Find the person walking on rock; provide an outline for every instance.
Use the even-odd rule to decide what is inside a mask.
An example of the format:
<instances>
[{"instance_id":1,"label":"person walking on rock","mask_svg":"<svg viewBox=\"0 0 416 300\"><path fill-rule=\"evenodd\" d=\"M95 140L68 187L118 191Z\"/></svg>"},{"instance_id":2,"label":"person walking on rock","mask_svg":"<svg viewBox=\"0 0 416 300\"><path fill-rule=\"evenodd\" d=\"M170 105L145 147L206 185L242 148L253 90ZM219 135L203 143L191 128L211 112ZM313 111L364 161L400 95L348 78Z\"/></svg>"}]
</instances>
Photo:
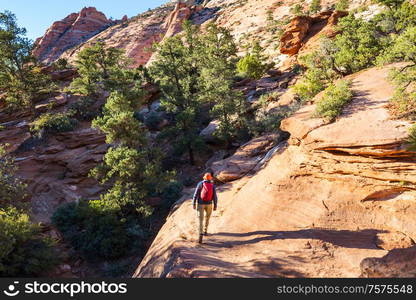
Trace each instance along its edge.
<instances>
[{"instance_id":1,"label":"person walking on rock","mask_svg":"<svg viewBox=\"0 0 416 300\"><path fill-rule=\"evenodd\" d=\"M217 209L217 199L216 188L213 182L213 177L211 173L206 173L203 178L203 181L199 182L196 188L193 198L193 209L197 210L197 214L199 225L199 243L202 243L203 235L208 235L208 227L210 218L213 210L216 211ZM205 216L205 225L204 222L204 214Z\"/></svg>"}]
</instances>

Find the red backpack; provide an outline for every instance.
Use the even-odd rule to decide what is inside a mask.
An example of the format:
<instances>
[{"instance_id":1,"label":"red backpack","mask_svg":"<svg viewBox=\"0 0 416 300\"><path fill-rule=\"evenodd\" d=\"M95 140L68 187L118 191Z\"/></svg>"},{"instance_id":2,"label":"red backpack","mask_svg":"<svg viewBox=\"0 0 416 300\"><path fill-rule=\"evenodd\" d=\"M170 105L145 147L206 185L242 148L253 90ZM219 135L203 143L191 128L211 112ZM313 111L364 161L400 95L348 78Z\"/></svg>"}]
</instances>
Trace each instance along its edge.
<instances>
[{"instance_id":1,"label":"red backpack","mask_svg":"<svg viewBox=\"0 0 416 300\"><path fill-rule=\"evenodd\" d=\"M203 182L202 187L201 193L200 195L203 202L208 202L212 201L213 197L214 188L214 184L210 182Z\"/></svg>"}]
</instances>

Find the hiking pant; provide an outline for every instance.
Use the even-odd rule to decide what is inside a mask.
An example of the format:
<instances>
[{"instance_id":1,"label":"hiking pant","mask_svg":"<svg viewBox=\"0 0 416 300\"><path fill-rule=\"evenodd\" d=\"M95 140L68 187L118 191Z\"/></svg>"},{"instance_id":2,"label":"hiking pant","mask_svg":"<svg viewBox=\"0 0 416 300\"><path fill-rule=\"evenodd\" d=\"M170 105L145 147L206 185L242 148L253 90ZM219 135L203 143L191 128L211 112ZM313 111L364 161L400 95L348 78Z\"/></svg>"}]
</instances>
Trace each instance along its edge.
<instances>
[{"instance_id":1,"label":"hiking pant","mask_svg":"<svg viewBox=\"0 0 416 300\"><path fill-rule=\"evenodd\" d=\"M209 223L210 218L212 213L213 207L213 203L209 203L211 204L198 204L197 210L197 214L199 222L199 234L203 234L204 230L207 231ZM204 224L204 212L205 214L205 227Z\"/></svg>"}]
</instances>

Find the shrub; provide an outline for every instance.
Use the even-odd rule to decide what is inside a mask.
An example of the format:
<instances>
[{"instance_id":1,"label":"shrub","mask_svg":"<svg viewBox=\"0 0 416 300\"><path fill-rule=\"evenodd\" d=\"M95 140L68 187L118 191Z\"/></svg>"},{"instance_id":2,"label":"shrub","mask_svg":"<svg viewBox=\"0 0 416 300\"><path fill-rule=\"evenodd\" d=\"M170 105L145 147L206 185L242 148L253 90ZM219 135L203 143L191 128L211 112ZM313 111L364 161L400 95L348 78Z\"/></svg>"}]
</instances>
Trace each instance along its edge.
<instances>
[{"instance_id":1,"label":"shrub","mask_svg":"<svg viewBox=\"0 0 416 300\"><path fill-rule=\"evenodd\" d=\"M321 5L321 1L319 0L312 0L309 10L309 12L313 14L318 12L322 9Z\"/></svg>"},{"instance_id":2,"label":"shrub","mask_svg":"<svg viewBox=\"0 0 416 300\"><path fill-rule=\"evenodd\" d=\"M63 70L68 69L72 67L69 63L67 59L63 58L59 58L56 62L53 63L54 67L58 69L59 70Z\"/></svg>"},{"instance_id":3,"label":"shrub","mask_svg":"<svg viewBox=\"0 0 416 300\"><path fill-rule=\"evenodd\" d=\"M390 76L396 87L395 92L390 102L390 108L392 112L396 117L401 118L403 117L413 119L416 115L416 51L416 26L412 26L408 28L394 40L391 47L385 51L385 55L380 60L384 62L404 61L407 62L404 66L392 70Z\"/></svg>"},{"instance_id":4,"label":"shrub","mask_svg":"<svg viewBox=\"0 0 416 300\"><path fill-rule=\"evenodd\" d=\"M244 74L246 77L254 79L259 79L264 73L264 67L261 61L255 56L251 54L249 54L241 58L237 64L237 69L240 74Z\"/></svg>"},{"instance_id":5,"label":"shrub","mask_svg":"<svg viewBox=\"0 0 416 300\"><path fill-rule=\"evenodd\" d=\"M392 9L394 8L398 8L405 0L376 0L377 3L384 5Z\"/></svg>"},{"instance_id":6,"label":"shrub","mask_svg":"<svg viewBox=\"0 0 416 300\"><path fill-rule=\"evenodd\" d=\"M306 73L304 77L295 84L292 88L295 94L297 94L301 101L304 102L309 100L313 98L317 94L325 88L325 84L320 75L318 69L309 69Z\"/></svg>"},{"instance_id":7,"label":"shrub","mask_svg":"<svg viewBox=\"0 0 416 300\"><path fill-rule=\"evenodd\" d=\"M89 97L81 97L80 99L72 103L68 106L68 115L75 118L79 120L91 120L97 116L99 112L91 107L95 104L95 100Z\"/></svg>"},{"instance_id":8,"label":"shrub","mask_svg":"<svg viewBox=\"0 0 416 300\"><path fill-rule=\"evenodd\" d=\"M258 101L260 105L255 113L254 118L251 118L248 122L247 129L247 133L249 137L253 137L260 136L266 133L275 132L279 130L281 121L285 118L289 117L291 114L299 108L299 103L295 101L290 105L282 107L269 109L269 101L274 100L278 97L276 93L269 93L261 96Z\"/></svg>"},{"instance_id":9,"label":"shrub","mask_svg":"<svg viewBox=\"0 0 416 300\"><path fill-rule=\"evenodd\" d=\"M410 126L409 133L409 135L407 139L407 142L411 145L407 148L411 151L416 151L416 124L413 124L411 128Z\"/></svg>"},{"instance_id":10,"label":"shrub","mask_svg":"<svg viewBox=\"0 0 416 300\"><path fill-rule=\"evenodd\" d=\"M340 19L337 27L342 33L336 36L334 40L334 47L335 47L333 55L334 62L333 67L343 75L354 73L375 64L375 59L381 52L383 50L380 38L377 34L377 29L374 23L366 21L360 18L356 18L353 14L352 14Z\"/></svg>"},{"instance_id":11,"label":"shrub","mask_svg":"<svg viewBox=\"0 0 416 300\"><path fill-rule=\"evenodd\" d=\"M52 218L52 222L62 233L65 239L70 242L73 247L84 255L86 259L93 261L97 259L114 259L130 253L132 250L141 248L143 246L142 242L147 235L147 233L138 222L137 216L123 217L119 208L113 207L103 200L94 200L88 201L82 200L78 203L71 203L65 204L57 209Z\"/></svg>"},{"instance_id":12,"label":"shrub","mask_svg":"<svg viewBox=\"0 0 416 300\"><path fill-rule=\"evenodd\" d=\"M171 180L164 189L162 193L162 198L168 207L169 206L171 205L180 198L182 194L183 186L180 182L175 180Z\"/></svg>"},{"instance_id":13,"label":"shrub","mask_svg":"<svg viewBox=\"0 0 416 300\"><path fill-rule=\"evenodd\" d=\"M358 71L371 66L375 64L377 57L387 45L378 37L377 28L374 23L355 17L352 14L341 19L338 24L337 27L340 32L333 40L326 38L322 39L320 46L317 50L310 54L301 57L301 62L307 69L303 77L294 87L294 91L303 101L309 100L326 87L333 80Z\"/></svg>"},{"instance_id":14,"label":"shrub","mask_svg":"<svg viewBox=\"0 0 416 300\"><path fill-rule=\"evenodd\" d=\"M343 109L351 100L353 95L350 89L350 82L345 80L341 80L336 84L330 84L325 90L321 99L317 103L315 112L316 116L325 118L331 121L333 121L337 116L341 114Z\"/></svg>"},{"instance_id":15,"label":"shrub","mask_svg":"<svg viewBox=\"0 0 416 300\"><path fill-rule=\"evenodd\" d=\"M0 144L0 207L7 207L12 205L23 209L25 205L23 201L26 196L26 186L16 175L17 168L15 166L13 158L7 155L3 147Z\"/></svg>"},{"instance_id":16,"label":"shrub","mask_svg":"<svg viewBox=\"0 0 416 300\"><path fill-rule=\"evenodd\" d=\"M250 52L238 61L237 66L237 71L242 75L252 79L258 79L262 77L265 73L267 71L274 65L265 63L266 58L263 54L263 49L257 41L252 46L252 48Z\"/></svg>"},{"instance_id":17,"label":"shrub","mask_svg":"<svg viewBox=\"0 0 416 300\"><path fill-rule=\"evenodd\" d=\"M344 11L348 10L349 6L350 5L349 0L339 0L335 5L335 9L339 11Z\"/></svg>"},{"instance_id":18,"label":"shrub","mask_svg":"<svg viewBox=\"0 0 416 300\"><path fill-rule=\"evenodd\" d=\"M290 13L296 16L304 15L303 14L303 8L301 4L298 3L290 7Z\"/></svg>"},{"instance_id":19,"label":"shrub","mask_svg":"<svg viewBox=\"0 0 416 300\"><path fill-rule=\"evenodd\" d=\"M341 72L338 69L334 62L334 56L338 50L335 47L332 40L326 38L321 41L319 48L315 51L309 54L300 57L300 62L306 69L302 77L293 87L294 92L298 95L302 102L304 102L312 99L316 94L325 89L326 85L334 80L334 79L342 76Z\"/></svg>"},{"instance_id":20,"label":"shrub","mask_svg":"<svg viewBox=\"0 0 416 300\"><path fill-rule=\"evenodd\" d=\"M68 113L54 113L56 114L48 113L44 113L39 118L32 122L30 128L31 132L38 136L42 135L42 132L47 133L65 132L73 130L77 124L76 120L71 118Z\"/></svg>"},{"instance_id":21,"label":"shrub","mask_svg":"<svg viewBox=\"0 0 416 300\"><path fill-rule=\"evenodd\" d=\"M22 212L15 208L10 207L0 209L0 277L16 277L33 276L38 275L42 272L48 271L58 263L58 257L53 248L53 244L52 240L41 236L40 230L39 226L31 223L27 214Z\"/></svg>"}]
</instances>

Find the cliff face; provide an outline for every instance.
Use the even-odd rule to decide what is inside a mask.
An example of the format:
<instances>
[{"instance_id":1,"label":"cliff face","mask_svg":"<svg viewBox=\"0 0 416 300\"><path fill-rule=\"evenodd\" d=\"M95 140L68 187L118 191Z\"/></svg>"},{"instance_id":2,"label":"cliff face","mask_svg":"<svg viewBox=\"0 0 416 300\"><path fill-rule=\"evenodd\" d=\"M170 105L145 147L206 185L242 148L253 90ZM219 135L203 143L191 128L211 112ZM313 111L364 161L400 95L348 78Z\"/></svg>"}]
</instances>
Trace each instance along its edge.
<instances>
[{"instance_id":1,"label":"cliff face","mask_svg":"<svg viewBox=\"0 0 416 300\"><path fill-rule=\"evenodd\" d=\"M87 7L82 9L79 13L72 13L62 20L56 22L48 29L43 37L36 39L35 46L33 52L42 62L49 63L57 59L64 51L77 45L95 35L100 31L116 23L110 20L102 13L98 11L93 7Z\"/></svg>"},{"instance_id":2,"label":"cliff face","mask_svg":"<svg viewBox=\"0 0 416 300\"><path fill-rule=\"evenodd\" d=\"M293 16L291 9L297 2L296 1L256 0L211 0L209 1L172 1L158 8L128 19L126 17L119 21L110 21L105 16L94 8L85 8L79 13L72 14L61 21L55 22L42 38L37 39L34 54L47 64L61 57L73 62L80 50L98 41L102 42L109 47L122 48L133 61L133 67L145 64L151 59L152 53L150 49L153 43L158 42L181 31L181 25L184 20L190 19L196 24L204 25L211 21L229 29L240 45L249 45L255 40L259 41L266 51L275 62L286 60L288 54L292 55L294 51L279 53L280 40L275 29L286 27L287 23ZM304 33L313 36L312 31L321 30L326 23L331 24L334 19L328 18L324 14L310 20ZM351 2L351 8L357 7L368 2L368 0L355 0ZM321 4L324 11L337 1L323 0ZM305 2L304 9L308 10L309 2ZM301 44L307 37L298 41L299 49ZM247 51L242 47L241 52Z\"/></svg>"},{"instance_id":3,"label":"cliff face","mask_svg":"<svg viewBox=\"0 0 416 300\"><path fill-rule=\"evenodd\" d=\"M184 197L174 210L135 273L134 277L274 277L279 276L304 277L405 276L411 274L411 264L405 267L399 251L408 256L414 250L404 249L412 246L416 237L416 223L413 217L416 212L414 204L416 193L413 187L416 177L414 153L409 153L403 143L409 123L391 119L385 105L394 91L386 78L389 68L374 68L351 76L355 98L335 123L329 124L311 117L314 110L314 104L305 106L282 124L282 129L292 133L289 141L280 144L267 164L256 173L219 187L220 209L215 214L209 236L201 246L196 243L196 216L191 206L189 195Z\"/></svg>"},{"instance_id":4,"label":"cliff face","mask_svg":"<svg viewBox=\"0 0 416 300\"><path fill-rule=\"evenodd\" d=\"M19 175L24 179L28 186L32 210L32 216L35 222L42 222L50 225L50 218L58 206L64 203L76 201L81 198L89 199L98 197L103 188L93 179L88 176L89 171L100 162L108 147L105 142L105 135L94 129L90 128L89 122L82 122L75 131L50 135L40 140L30 136L28 114L18 114L8 115L0 110L0 117L2 128L0 135L1 144L8 144L7 150L15 157ZM77 101L78 97L64 93L40 102L36 106L36 110L41 111L47 108L48 104L54 103L54 112L62 111L65 106Z\"/></svg>"},{"instance_id":5,"label":"cliff face","mask_svg":"<svg viewBox=\"0 0 416 300\"><path fill-rule=\"evenodd\" d=\"M183 21L189 19L191 15L197 8L194 6L189 6L184 3L177 3L176 5L168 4L120 23L105 30L91 38L84 43L80 43L75 47L69 49L62 54L62 57L66 58L70 61L74 61L79 51L99 41L103 41L107 47L111 47L122 48L128 57L132 59L132 67L136 67L140 65L144 65L148 62L152 55L151 48L153 44L161 41L165 38L180 32Z\"/></svg>"}]
</instances>

